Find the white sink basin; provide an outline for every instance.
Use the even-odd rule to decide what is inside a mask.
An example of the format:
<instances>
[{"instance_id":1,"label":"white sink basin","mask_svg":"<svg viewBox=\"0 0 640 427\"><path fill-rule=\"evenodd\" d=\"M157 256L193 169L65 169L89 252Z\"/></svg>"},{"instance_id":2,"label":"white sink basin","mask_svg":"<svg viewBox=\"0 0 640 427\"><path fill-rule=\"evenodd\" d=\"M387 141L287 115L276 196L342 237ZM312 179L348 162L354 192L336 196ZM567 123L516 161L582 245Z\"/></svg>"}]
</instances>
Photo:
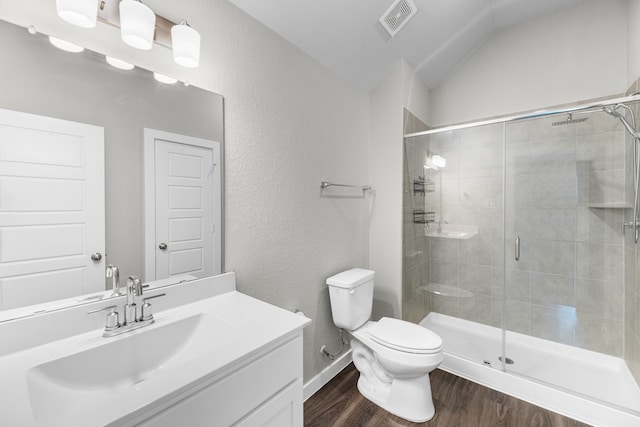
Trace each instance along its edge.
<instances>
[{"instance_id":1,"label":"white sink basin","mask_svg":"<svg viewBox=\"0 0 640 427\"><path fill-rule=\"evenodd\" d=\"M478 227L474 225L459 225L443 224L439 227L435 224L429 224L425 226L425 236L429 237L433 237L453 239L468 239L478 234Z\"/></svg>"},{"instance_id":2,"label":"white sink basin","mask_svg":"<svg viewBox=\"0 0 640 427\"><path fill-rule=\"evenodd\" d=\"M138 388L146 381L170 373L173 367L180 366L205 354L209 351L242 336L242 330L210 314L199 314L170 321L163 319L146 327L111 338L99 338L98 345L37 365L27 371L27 385L33 410L37 420L62 421L59 414L67 414L88 409L93 404L99 405L103 397Z\"/></svg>"},{"instance_id":3,"label":"white sink basin","mask_svg":"<svg viewBox=\"0 0 640 427\"><path fill-rule=\"evenodd\" d=\"M0 347L0 388L0 426L41 427L45 426L130 427L146 423L156 425L155 420L184 399L209 389L209 385L221 383L220 393L227 395L226 381L232 376L246 382L257 393L255 384L261 385L260 377L253 374L246 376L244 367L254 367L254 362L300 339L301 331L310 320L253 298L236 291L235 274L231 272L192 281L188 284L166 286L161 291L167 295L156 307L155 323L114 337L102 338L105 316L88 316L88 312L113 304L121 310L125 297L85 304L27 317L13 322L0 322L3 341ZM244 394L244 387L232 387L242 398L231 398L223 404L233 406L238 402L237 413L249 400L249 393ZM225 406L223 414L231 414L233 409ZM208 421L216 423L216 417L206 417ZM264 399L250 403L259 406ZM268 380L269 391L274 382ZM303 370L301 364L292 368ZM173 421L167 425L180 425Z\"/></svg>"}]
</instances>

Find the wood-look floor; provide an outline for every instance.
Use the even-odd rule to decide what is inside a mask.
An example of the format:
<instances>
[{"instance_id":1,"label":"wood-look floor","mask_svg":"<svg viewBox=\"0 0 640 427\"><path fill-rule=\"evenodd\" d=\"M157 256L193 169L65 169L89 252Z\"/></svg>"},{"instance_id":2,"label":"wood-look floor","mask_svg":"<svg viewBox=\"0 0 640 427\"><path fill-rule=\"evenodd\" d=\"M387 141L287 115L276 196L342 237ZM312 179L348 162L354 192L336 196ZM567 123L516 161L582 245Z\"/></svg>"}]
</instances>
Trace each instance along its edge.
<instances>
[{"instance_id":1,"label":"wood-look floor","mask_svg":"<svg viewBox=\"0 0 640 427\"><path fill-rule=\"evenodd\" d=\"M332 427L337 426L360 427L392 427L417 426L440 427L483 427L487 426L514 427L586 427L587 425L541 408L523 401L437 369L430 374L433 395L436 413L433 419L424 423L412 423L390 414L365 398L358 392L356 384L359 374L351 363L347 368L334 378L304 404L305 427Z\"/></svg>"}]
</instances>

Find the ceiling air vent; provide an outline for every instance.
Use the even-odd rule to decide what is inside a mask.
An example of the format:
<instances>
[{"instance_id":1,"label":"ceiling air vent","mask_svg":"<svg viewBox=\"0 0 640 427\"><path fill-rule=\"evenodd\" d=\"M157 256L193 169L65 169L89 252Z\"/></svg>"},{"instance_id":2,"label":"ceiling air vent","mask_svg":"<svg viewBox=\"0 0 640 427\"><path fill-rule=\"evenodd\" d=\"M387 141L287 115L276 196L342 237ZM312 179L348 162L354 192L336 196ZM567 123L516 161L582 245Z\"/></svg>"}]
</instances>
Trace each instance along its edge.
<instances>
[{"instance_id":1,"label":"ceiling air vent","mask_svg":"<svg viewBox=\"0 0 640 427\"><path fill-rule=\"evenodd\" d=\"M396 35L400 30L418 10L412 0L396 0L379 20L383 26L392 37Z\"/></svg>"}]
</instances>

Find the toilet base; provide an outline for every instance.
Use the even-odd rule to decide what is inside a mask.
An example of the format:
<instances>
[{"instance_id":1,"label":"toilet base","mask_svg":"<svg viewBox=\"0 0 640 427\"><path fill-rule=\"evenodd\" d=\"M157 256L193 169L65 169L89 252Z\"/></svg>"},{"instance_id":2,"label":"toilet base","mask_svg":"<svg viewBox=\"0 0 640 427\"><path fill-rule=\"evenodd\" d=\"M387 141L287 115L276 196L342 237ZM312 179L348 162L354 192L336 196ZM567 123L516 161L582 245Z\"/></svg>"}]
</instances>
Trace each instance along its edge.
<instances>
[{"instance_id":1,"label":"toilet base","mask_svg":"<svg viewBox=\"0 0 640 427\"><path fill-rule=\"evenodd\" d=\"M412 422L423 422L431 420L435 414L435 410L432 398L429 375L427 374L419 377L407 379L395 379L389 384L381 387L372 385L361 373L357 384L359 392L366 398L383 409L399 417Z\"/></svg>"}]
</instances>

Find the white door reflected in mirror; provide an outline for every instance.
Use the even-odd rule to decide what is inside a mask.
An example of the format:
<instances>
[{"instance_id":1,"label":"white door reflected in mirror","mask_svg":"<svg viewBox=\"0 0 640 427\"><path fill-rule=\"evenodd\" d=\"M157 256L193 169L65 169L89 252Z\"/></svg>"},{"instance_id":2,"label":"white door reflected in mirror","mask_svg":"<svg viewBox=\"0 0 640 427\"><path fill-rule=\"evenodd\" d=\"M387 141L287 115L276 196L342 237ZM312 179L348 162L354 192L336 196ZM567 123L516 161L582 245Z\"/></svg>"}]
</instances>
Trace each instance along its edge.
<instances>
[{"instance_id":1,"label":"white door reflected in mirror","mask_svg":"<svg viewBox=\"0 0 640 427\"><path fill-rule=\"evenodd\" d=\"M146 280L156 280L188 274L199 278L221 273L221 246L220 229L221 213L219 205L221 187L220 182L220 150L218 142L158 131L145 128L145 167L154 171L145 169L145 187L154 191L146 191L145 209L146 233L155 237L145 246Z\"/></svg>"},{"instance_id":2,"label":"white door reflected in mirror","mask_svg":"<svg viewBox=\"0 0 640 427\"><path fill-rule=\"evenodd\" d=\"M104 264L102 255L105 251L104 129L96 126L15 111L0 109L0 308L4 310L104 290Z\"/></svg>"}]
</instances>

